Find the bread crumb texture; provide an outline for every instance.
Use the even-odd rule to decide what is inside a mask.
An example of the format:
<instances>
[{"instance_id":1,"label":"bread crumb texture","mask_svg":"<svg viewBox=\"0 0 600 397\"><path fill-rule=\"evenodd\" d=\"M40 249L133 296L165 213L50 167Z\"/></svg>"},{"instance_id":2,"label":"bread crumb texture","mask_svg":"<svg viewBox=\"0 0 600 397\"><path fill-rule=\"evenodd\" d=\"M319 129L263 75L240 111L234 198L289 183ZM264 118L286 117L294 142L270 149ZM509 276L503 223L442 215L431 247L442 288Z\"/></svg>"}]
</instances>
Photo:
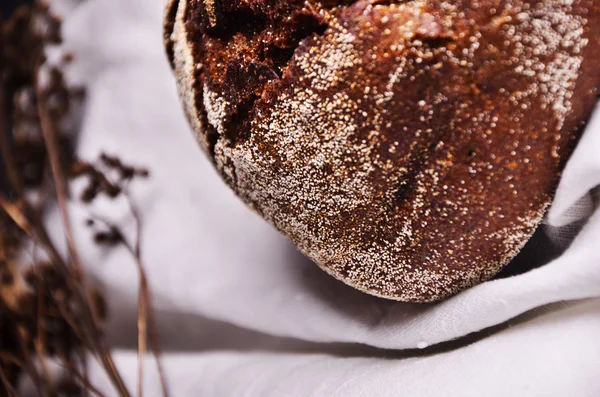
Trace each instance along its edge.
<instances>
[{"instance_id":1,"label":"bread crumb texture","mask_svg":"<svg viewBox=\"0 0 600 397\"><path fill-rule=\"evenodd\" d=\"M533 234L551 200L563 168L592 109L600 82L600 2L593 0L415 0L411 1L221 0L173 0L169 6L165 23L165 41L191 125L223 178L245 202L296 244L298 248L331 275L365 292L390 299L421 302L440 300L492 277L513 258Z\"/></svg>"}]
</instances>

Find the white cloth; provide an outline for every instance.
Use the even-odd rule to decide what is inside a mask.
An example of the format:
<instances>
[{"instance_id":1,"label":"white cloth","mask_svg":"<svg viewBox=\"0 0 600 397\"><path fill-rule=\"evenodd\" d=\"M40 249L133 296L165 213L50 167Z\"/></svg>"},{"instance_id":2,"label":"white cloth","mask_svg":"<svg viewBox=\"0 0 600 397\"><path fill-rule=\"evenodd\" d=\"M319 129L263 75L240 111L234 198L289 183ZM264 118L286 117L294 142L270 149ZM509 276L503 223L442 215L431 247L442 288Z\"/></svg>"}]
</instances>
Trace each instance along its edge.
<instances>
[{"instance_id":1,"label":"white cloth","mask_svg":"<svg viewBox=\"0 0 600 397\"><path fill-rule=\"evenodd\" d=\"M70 1L53 0L64 16L65 47L77 54L71 77L87 86L87 109L79 150L83 158L95 158L100 151L117 154L128 162L149 166L152 174L148 181L134 184L133 194L144 215L142 251L155 297L168 377L175 396L411 396L599 396L600 387L600 299L600 267L600 210L593 214L597 203L588 192L600 184L600 111L596 113L565 172L544 230L558 245L570 242L568 225L586 226L564 253L543 266L520 275L481 284L439 304L406 304L386 301L360 293L327 276L256 215L247 209L219 179L191 134L177 98L175 85L162 48L162 0L89 0L68 8ZM75 225L84 260L107 289L111 315L108 330L111 341L117 345L116 359L133 391L136 383L135 332L136 268L125 251L105 253L93 245L83 222L87 209L79 204L72 209L79 218ZM122 202L100 201L92 210L108 214L126 226L132 223ZM508 329L472 334L509 321L516 326ZM97 370L93 376L102 390L111 390ZM557 308L552 303L585 299L590 300ZM524 319L519 315L544 307L548 313L536 310L534 318ZM147 388L145 396L161 395L156 387ZM434 346L458 338L462 340Z\"/></svg>"}]
</instances>

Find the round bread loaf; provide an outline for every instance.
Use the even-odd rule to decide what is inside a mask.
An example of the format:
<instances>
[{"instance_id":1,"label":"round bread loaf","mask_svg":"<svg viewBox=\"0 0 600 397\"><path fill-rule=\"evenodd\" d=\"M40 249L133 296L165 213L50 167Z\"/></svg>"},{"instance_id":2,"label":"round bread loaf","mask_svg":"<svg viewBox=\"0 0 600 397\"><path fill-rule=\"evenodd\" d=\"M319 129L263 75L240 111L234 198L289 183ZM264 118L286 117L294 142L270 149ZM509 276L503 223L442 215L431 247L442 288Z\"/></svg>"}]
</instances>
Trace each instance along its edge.
<instances>
[{"instance_id":1,"label":"round bread loaf","mask_svg":"<svg viewBox=\"0 0 600 397\"><path fill-rule=\"evenodd\" d=\"M523 247L541 221L555 191L562 170L593 107L600 82L600 2L596 0L358 0L172 0L168 6L165 23L165 43L189 121L225 182L251 207L295 243L298 248L331 275L367 293L401 301L427 302L442 299L494 276Z\"/></svg>"}]
</instances>

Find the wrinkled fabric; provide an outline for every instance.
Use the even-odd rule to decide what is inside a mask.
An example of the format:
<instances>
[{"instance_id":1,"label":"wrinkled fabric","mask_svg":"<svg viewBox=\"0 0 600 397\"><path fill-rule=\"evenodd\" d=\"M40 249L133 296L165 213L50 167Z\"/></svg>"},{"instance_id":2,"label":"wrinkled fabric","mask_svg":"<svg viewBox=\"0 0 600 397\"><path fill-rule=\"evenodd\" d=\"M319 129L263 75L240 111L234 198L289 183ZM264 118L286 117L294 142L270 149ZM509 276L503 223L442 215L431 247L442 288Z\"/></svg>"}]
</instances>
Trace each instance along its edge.
<instances>
[{"instance_id":1,"label":"wrinkled fabric","mask_svg":"<svg viewBox=\"0 0 600 397\"><path fill-rule=\"evenodd\" d=\"M87 106L78 151L81 157L92 160L102 151L120 156L124 161L150 168L151 179L132 185L132 196L143 214L142 251L158 313L157 319L165 351L164 362L175 396L408 396L451 395L600 396L600 248L600 216L596 188L600 183L600 111L596 112L566 169L544 225L508 273L437 304L410 304L386 301L360 293L326 275L267 224L243 205L220 179L194 139L179 103L174 80L162 48L162 0L88 0L82 3L54 0L53 5L64 17L65 48L77 56L69 72L72 81L87 86ZM118 363L133 391L136 385L135 310L138 281L137 268L125 250L105 251L95 246L83 222L90 211L104 214L122 225L129 238L134 238L134 225L125 201L101 200L90 207L75 202L71 209L83 260L107 292L110 314L108 331ZM112 394L98 367L92 374L100 389ZM153 382L146 389L146 396L161 395ZM48 220L55 224L60 217L53 212ZM147 382L157 380L149 372Z\"/></svg>"}]
</instances>

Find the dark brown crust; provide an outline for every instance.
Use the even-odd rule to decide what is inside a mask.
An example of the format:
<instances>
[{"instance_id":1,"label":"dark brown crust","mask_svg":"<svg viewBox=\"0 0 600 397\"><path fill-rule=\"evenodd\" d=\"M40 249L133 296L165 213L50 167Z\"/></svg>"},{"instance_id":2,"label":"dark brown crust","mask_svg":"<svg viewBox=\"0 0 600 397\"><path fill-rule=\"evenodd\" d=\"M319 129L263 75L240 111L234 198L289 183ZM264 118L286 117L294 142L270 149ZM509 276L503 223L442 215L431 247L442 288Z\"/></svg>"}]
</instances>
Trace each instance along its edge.
<instances>
[{"instance_id":1,"label":"dark brown crust","mask_svg":"<svg viewBox=\"0 0 600 397\"><path fill-rule=\"evenodd\" d=\"M252 0L227 2L214 1L214 26L210 23L203 0L192 0L186 19L190 35L197 38L196 62L201 62L204 66L202 77L196 81L197 103L203 103L203 85L207 84L212 91L219 92L223 99L229 103L222 131L231 141L242 142L250 133L250 114L256 101L261 98L266 88L277 85L292 56L300 41L313 34L321 34L327 26L322 17L306 5L304 0L281 1L277 0L256 1ZM217 133L209 122L207 133L213 138Z\"/></svg>"},{"instance_id":2,"label":"dark brown crust","mask_svg":"<svg viewBox=\"0 0 600 397\"><path fill-rule=\"evenodd\" d=\"M247 0L218 1L211 21L203 2L191 0L186 26L196 63L204 69L195 81L195 107L206 116L201 133L212 137L210 151L221 174L239 195L332 275L369 293L399 300L426 301L441 299L493 276L514 256L535 230L558 184L559 176L592 109L600 80L600 5L593 0L574 0L570 7L564 0L515 0L509 8L503 0L478 1L474 8L468 0L448 1L357 2L353 5ZM261 17L256 24L247 14L233 29L227 26L227 13L241 8ZM273 43L281 43L289 57L273 58L268 55ZM298 15L313 22L299 24Z\"/></svg>"}]
</instances>

